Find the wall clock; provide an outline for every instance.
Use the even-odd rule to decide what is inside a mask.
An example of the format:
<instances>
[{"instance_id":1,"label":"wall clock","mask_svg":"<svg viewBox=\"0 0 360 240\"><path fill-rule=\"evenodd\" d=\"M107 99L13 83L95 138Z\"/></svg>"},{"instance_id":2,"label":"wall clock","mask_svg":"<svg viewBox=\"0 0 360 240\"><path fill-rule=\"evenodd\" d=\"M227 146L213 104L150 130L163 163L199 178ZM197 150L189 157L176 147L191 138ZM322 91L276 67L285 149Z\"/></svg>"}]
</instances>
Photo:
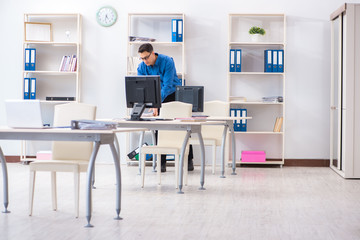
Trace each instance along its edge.
<instances>
[{"instance_id":1,"label":"wall clock","mask_svg":"<svg viewBox=\"0 0 360 240\"><path fill-rule=\"evenodd\" d=\"M104 6L97 11L96 17L97 21L101 26L108 27L112 26L116 21L117 19L117 13L115 9L109 6Z\"/></svg>"}]
</instances>

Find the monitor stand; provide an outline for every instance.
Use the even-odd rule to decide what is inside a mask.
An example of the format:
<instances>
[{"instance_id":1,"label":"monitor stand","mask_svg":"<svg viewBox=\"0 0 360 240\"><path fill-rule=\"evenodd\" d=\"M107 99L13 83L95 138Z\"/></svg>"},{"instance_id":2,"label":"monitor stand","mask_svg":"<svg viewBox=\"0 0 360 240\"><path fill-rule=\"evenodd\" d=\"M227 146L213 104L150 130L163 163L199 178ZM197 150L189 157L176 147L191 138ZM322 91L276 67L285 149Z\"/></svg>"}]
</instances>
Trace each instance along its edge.
<instances>
[{"instance_id":1,"label":"monitor stand","mask_svg":"<svg viewBox=\"0 0 360 240\"><path fill-rule=\"evenodd\" d=\"M131 119L129 120L134 121L142 121L141 116L145 109L146 105L143 103L135 103L133 107L131 115Z\"/></svg>"}]
</instances>

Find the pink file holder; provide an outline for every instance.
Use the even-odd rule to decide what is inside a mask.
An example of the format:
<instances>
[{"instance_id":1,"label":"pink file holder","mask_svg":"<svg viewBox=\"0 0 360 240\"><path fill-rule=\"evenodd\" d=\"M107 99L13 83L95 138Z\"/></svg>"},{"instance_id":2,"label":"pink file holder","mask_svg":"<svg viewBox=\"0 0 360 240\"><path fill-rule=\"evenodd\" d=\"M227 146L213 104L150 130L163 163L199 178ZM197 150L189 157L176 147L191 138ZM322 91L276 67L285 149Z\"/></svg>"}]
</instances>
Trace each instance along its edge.
<instances>
[{"instance_id":1,"label":"pink file holder","mask_svg":"<svg viewBox=\"0 0 360 240\"><path fill-rule=\"evenodd\" d=\"M265 151L242 151L241 156L241 162L265 162L266 160L266 156Z\"/></svg>"}]
</instances>

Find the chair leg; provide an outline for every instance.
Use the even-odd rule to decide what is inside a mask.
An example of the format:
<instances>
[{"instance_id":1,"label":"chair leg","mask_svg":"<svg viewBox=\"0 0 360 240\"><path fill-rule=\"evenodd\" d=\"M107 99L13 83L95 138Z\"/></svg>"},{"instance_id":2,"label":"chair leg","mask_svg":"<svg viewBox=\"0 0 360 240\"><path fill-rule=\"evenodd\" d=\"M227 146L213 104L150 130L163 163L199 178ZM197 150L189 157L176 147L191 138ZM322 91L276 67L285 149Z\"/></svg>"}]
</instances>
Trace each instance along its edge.
<instances>
[{"instance_id":1,"label":"chair leg","mask_svg":"<svg viewBox=\"0 0 360 240\"><path fill-rule=\"evenodd\" d=\"M79 171L74 171L74 189L75 197L74 195L75 201L75 215L77 219L79 216L79 192L80 186L79 188L80 180L80 175Z\"/></svg>"},{"instance_id":2,"label":"chair leg","mask_svg":"<svg viewBox=\"0 0 360 240\"><path fill-rule=\"evenodd\" d=\"M34 193L35 185L36 171L34 171L30 170L30 179L29 196L29 216L32 216L33 208Z\"/></svg>"},{"instance_id":3,"label":"chair leg","mask_svg":"<svg viewBox=\"0 0 360 240\"><path fill-rule=\"evenodd\" d=\"M187 186L188 182L188 157L186 157L188 156L184 157L184 167L183 171L184 175L184 185Z\"/></svg>"},{"instance_id":4,"label":"chair leg","mask_svg":"<svg viewBox=\"0 0 360 240\"><path fill-rule=\"evenodd\" d=\"M52 171L51 174L51 181L52 197L52 207L55 212L57 209L57 196L56 179L56 172Z\"/></svg>"},{"instance_id":5,"label":"chair leg","mask_svg":"<svg viewBox=\"0 0 360 240\"><path fill-rule=\"evenodd\" d=\"M216 160L216 145L213 145L212 148L213 152L212 150L213 154L212 152L213 157L212 162L212 174L215 174Z\"/></svg>"},{"instance_id":6,"label":"chair leg","mask_svg":"<svg viewBox=\"0 0 360 240\"><path fill-rule=\"evenodd\" d=\"M141 166L141 175L142 183L141 187L143 188L144 186L145 170L145 158L146 154L140 153L140 158L139 158Z\"/></svg>"},{"instance_id":7,"label":"chair leg","mask_svg":"<svg viewBox=\"0 0 360 240\"><path fill-rule=\"evenodd\" d=\"M175 162L175 187L177 190L179 183L179 164L180 166L179 161L179 155L177 154L175 154L175 160L174 158Z\"/></svg>"},{"instance_id":8,"label":"chair leg","mask_svg":"<svg viewBox=\"0 0 360 240\"><path fill-rule=\"evenodd\" d=\"M157 171L158 185L161 185L161 155L159 154L157 154Z\"/></svg>"}]
</instances>

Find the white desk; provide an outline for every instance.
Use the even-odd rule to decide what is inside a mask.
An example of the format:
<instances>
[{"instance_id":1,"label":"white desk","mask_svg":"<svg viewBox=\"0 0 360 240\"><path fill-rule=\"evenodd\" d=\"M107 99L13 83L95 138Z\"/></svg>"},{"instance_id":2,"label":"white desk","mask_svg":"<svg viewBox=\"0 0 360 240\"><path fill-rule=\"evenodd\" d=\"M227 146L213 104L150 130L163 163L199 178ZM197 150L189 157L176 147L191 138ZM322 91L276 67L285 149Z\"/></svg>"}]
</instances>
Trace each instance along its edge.
<instances>
[{"instance_id":1,"label":"white desk","mask_svg":"<svg viewBox=\"0 0 360 240\"><path fill-rule=\"evenodd\" d=\"M91 218L92 202L91 196L92 186L92 174L96 158L100 145L109 144L113 157L116 175L116 202L115 207L117 215L115 219L120 220L121 200L121 176L119 151L115 146L114 141L117 141L116 134L120 132L143 131L146 129L122 128L114 130L82 130L60 129L15 129L4 127L0 127L0 139L5 140L30 140L53 141L89 141L94 142L94 148L89 163L87 173L87 185L86 208L87 227L93 227L90 223ZM8 178L7 167L4 155L0 145L0 157L3 175L4 206L5 208L4 213L9 213L8 208L9 201L8 190Z\"/></svg>"}]
</instances>

